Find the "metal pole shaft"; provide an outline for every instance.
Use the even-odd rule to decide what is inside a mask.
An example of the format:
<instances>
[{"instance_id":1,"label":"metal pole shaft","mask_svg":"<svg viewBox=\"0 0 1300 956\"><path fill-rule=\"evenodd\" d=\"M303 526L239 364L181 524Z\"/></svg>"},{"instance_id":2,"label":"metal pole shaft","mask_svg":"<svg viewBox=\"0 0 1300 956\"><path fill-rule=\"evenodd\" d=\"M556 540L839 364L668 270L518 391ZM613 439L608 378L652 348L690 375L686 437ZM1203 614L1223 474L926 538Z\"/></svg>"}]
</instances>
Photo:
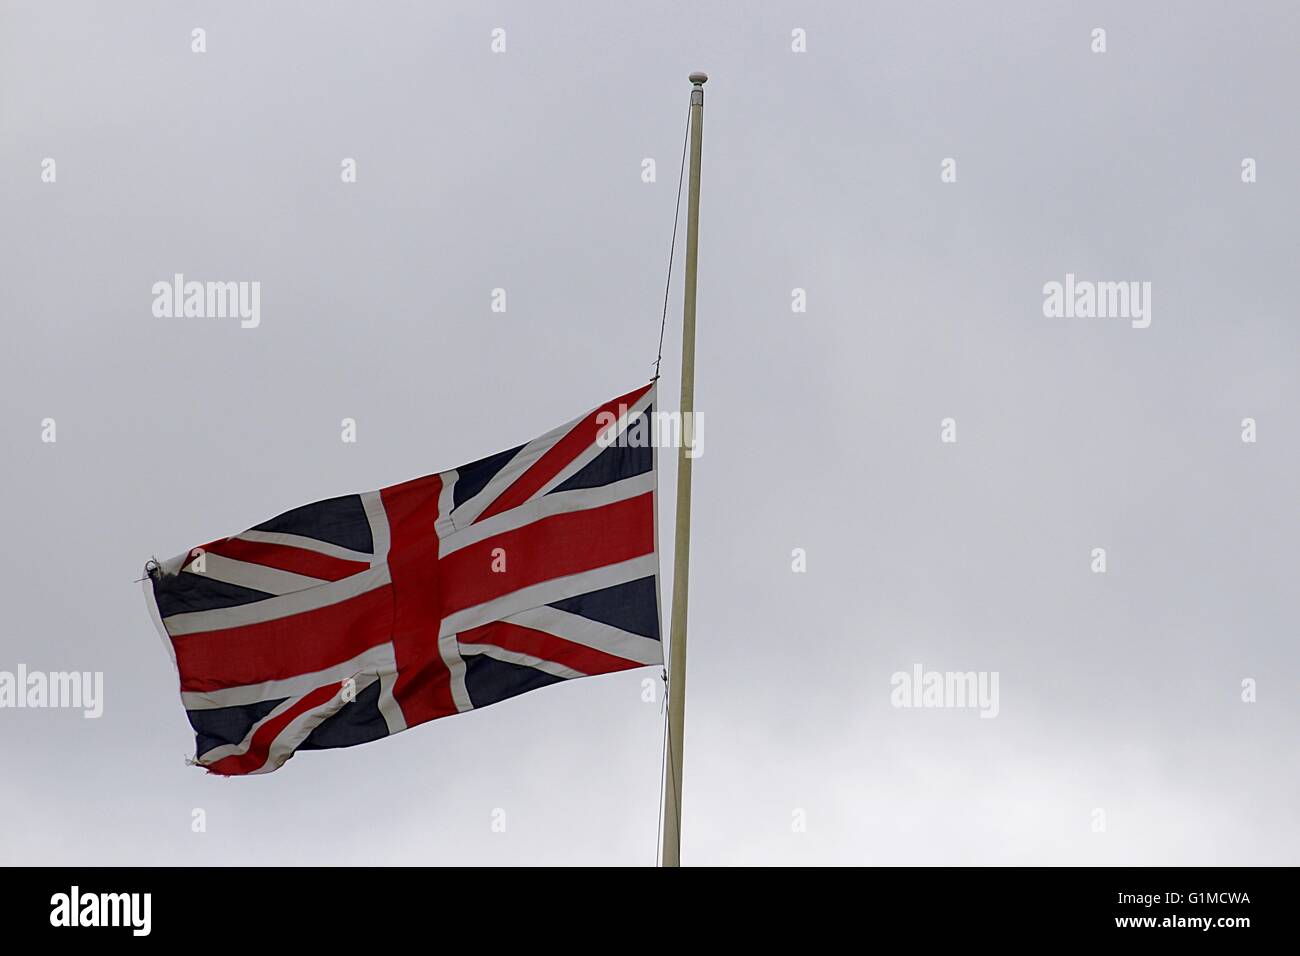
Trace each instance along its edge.
<instances>
[{"instance_id":1,"label":"metal pole shaft","mask_svg":"<svg viewBox=\"0 0 1300 956\"><path fill-rule=\"evenodd\" d=\"M672 599L668 721L669 747L664 813L662 866L680 866L680 837L685 704L692 460L688 453L693 437L695 341L698 237L703 109L703 85L708 79L704 73L696 72L689 75L693 86L690 103L690 159L684 301L681 387L680 400L682 445L678 457L674 570Z\"/></svg>"}]
</instances>

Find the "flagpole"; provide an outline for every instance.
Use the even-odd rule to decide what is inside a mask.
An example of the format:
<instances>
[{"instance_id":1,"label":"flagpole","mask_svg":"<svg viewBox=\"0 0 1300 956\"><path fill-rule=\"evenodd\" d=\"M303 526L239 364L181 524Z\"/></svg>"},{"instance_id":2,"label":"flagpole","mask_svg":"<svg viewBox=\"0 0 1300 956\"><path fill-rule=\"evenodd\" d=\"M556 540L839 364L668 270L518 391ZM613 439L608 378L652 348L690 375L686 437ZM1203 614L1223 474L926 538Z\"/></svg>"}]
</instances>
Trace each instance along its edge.
<instances>
[{"instance_id":1,"label":"flagpole","mask_svg":"<svg viewBox=\"0 0 1300 956\"><path fill-rule=\"evenodd\" d=\"M682 442L678 457L673 589L672 595L668 725L668 755L663 827L662 867L680 866L680 841L686 665L692 458L686 453L693 440L694 376L698 237L704 85L708 78L703 72L693 72L688 78L693 85L690 102L690 159L684 301L680 405Z\"/></svg>"}]
</instances>

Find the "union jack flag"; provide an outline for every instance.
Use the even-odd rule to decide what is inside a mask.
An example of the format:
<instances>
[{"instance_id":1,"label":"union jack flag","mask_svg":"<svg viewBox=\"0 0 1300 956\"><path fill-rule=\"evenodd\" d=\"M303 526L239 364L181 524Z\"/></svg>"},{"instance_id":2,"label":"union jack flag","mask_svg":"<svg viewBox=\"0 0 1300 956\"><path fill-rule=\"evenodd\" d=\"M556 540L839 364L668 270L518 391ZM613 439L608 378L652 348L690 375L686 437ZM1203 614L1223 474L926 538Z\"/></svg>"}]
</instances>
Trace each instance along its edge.
<instances>
[{"instance_id":1,"label":"union jack flag","mask_svg":"<svg viewBox=\"0 0 1300 956\"><path fill-rule=\"evenodd\" d=\"M239 775L274 771L299 750L339 748L371 741L436 718L461 713L563 680L661 663L656 526L657 454L653 442L627 439L648 433L655 393L654 384L641 387L523 445L460 467L371 492L342 496L296 508L243 532L148 566L153 603L175 655L183 703L197 738L195 762L218 775Z\"/></svg>"}]
</instances>

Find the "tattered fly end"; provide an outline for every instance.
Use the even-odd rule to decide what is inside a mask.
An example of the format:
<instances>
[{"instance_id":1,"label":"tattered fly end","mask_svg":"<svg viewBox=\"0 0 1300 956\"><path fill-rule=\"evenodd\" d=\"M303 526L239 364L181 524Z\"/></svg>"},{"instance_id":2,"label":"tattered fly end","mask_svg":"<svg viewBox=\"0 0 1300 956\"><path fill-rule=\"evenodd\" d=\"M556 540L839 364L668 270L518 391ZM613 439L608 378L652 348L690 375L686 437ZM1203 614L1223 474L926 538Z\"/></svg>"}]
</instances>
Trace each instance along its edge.
<instances>
[{"instance_id":1,"label":"tattered fly end","mask_svg":"<svg viewBox=\"0 0 1300 956\"><path fill-rule=\"evenodd\" d=\"M223 774L215 770L210 766L201 762L196 755L192 756L187 755L184 759L186 767L198 767L208 774L229 779L229 774Z\"/></svg>"}]
</instances>

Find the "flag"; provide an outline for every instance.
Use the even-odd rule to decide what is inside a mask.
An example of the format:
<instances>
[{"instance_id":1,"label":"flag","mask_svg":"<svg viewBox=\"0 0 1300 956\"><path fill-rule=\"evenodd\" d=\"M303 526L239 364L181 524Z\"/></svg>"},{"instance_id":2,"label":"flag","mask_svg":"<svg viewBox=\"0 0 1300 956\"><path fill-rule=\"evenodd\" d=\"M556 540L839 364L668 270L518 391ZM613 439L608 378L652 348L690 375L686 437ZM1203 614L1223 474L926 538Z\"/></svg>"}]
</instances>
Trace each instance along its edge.
<instances>
[{"instance_id":1,"label":"flag","mask_svg":"<svg viewBox=\"0 0 1300 956\"><path fill-rule=\"evenodd\" d=\"M460 467L370 492L341 496L295 508L243 532L148 566L150 594L179 670L181 699L196 736L196 762L216 774L269 773L298 751L344 747L375 740L430 720L471 710L559 681L661 663L656 536L657 454L650 435L655 387L643 386L523 445Z\"/></svg>"}]
</instances>

